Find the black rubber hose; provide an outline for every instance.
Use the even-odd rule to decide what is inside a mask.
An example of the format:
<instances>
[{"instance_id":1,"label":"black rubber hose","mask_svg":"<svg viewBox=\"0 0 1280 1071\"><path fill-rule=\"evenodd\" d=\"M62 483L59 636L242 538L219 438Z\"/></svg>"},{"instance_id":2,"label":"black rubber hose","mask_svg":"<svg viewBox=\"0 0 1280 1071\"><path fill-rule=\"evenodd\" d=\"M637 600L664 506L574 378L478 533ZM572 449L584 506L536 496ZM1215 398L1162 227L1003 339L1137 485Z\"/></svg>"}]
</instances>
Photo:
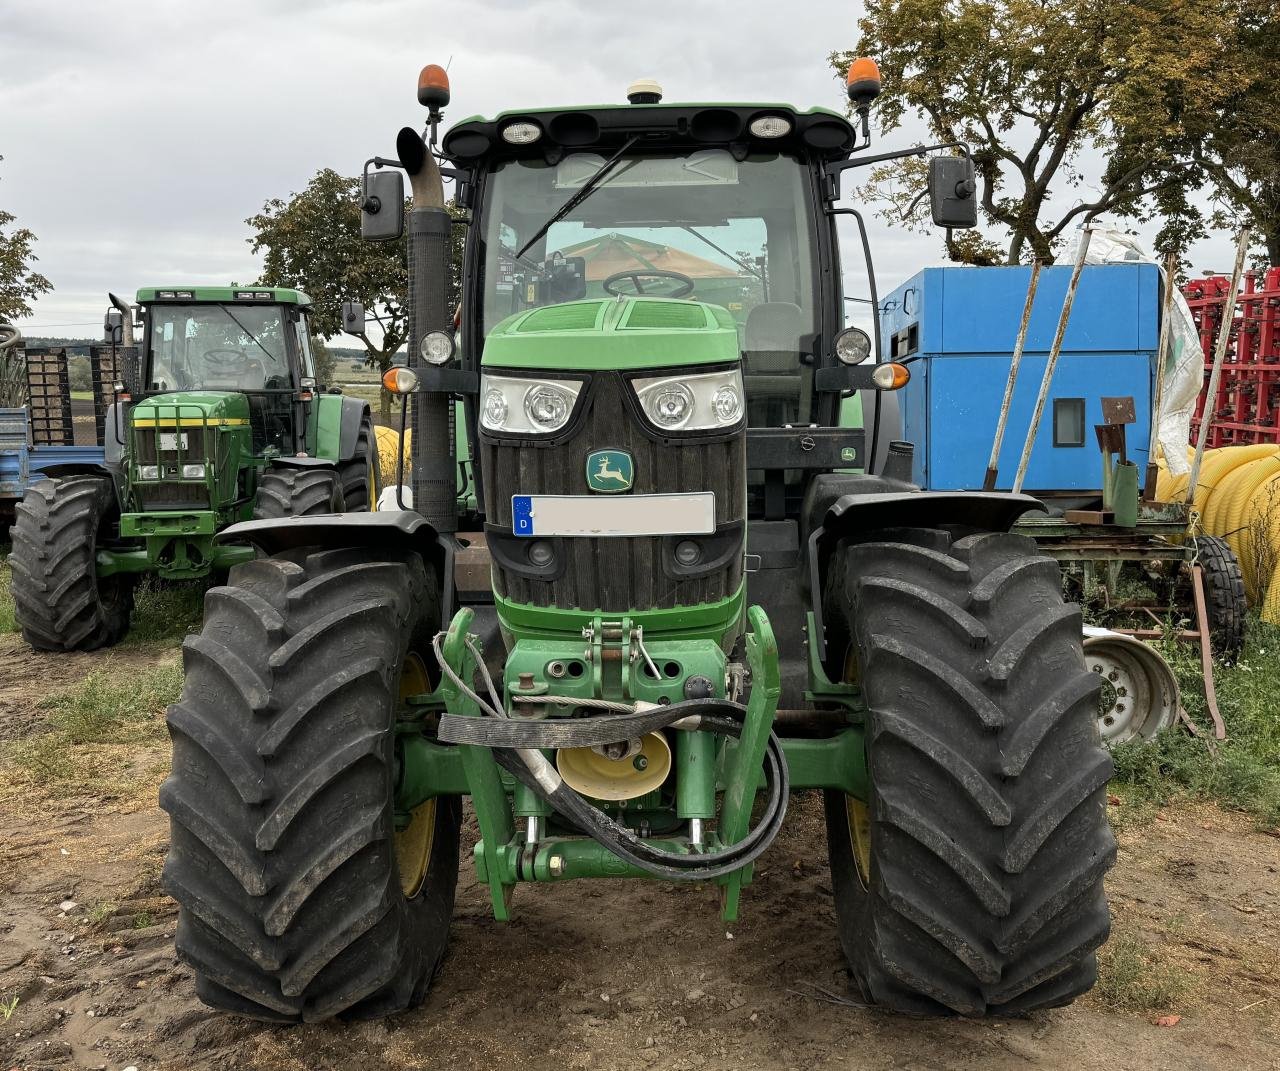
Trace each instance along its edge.
<instances>
[{"instance_id":1,"label":"black rubber hose","mask_svg":"<svg viewBox=\"0 0 1280 1071\"><path fill-rule=\"evenodd\" d=\"M715 699L694 699L665 706L659 706L629 714L601 714L588 718L471 718L456 714L440 714L439 740L445 743L469 743L482 747L593 747L652 733L688 717L723 716L727 701ZM741 721L737 703L730 706Z\"/></svg>"},{"instance_id":2,"label":"black rubber hose","mask_svg":"<svg viewBox=\"0 0 1280 1071\"><path fill-rule=\"evenodd\" d=\"M665 851L650 844L588 802L560 779L553 790L542 783L519 756L501 745L494 749L498 762L558 812L620 858L655 876L677 880L705 880L732 873L758 858L776 838L785 816L789 792L789 775L784 751L775 733L770 732L763 763L767 796L761 819L741 841L708 855L690 855ZM700 719L698 727L736 737L741 735L742 706L723 700L690 700L663 708L664 725L695 715ZM628 721L637 715L620 715L606 731L617 734L619 721ZM701 713L710 709L730 716L718 716ZM549 723L515 723L524 726L544 726ZM607 719L586 719L582 724Z\"/></svg>"}]
</instances>

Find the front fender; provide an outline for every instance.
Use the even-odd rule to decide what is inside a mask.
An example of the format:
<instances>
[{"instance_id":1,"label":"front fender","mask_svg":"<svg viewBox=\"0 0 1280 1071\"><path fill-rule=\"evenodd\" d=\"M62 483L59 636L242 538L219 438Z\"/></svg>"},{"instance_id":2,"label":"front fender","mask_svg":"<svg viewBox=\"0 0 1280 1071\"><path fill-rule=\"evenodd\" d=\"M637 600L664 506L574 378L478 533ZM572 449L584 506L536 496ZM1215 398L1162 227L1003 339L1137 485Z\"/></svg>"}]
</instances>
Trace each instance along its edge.
<instances>
[{"instance_id":1,"label":"front fender","mask_svg":"<svg viewBox=\"0 0 1280 1071\"><path fill-rule=\"evenodd\" d=\"M826 659L824 619L822 602L828 565L832 555L842 540L878 530L897 528L934 528L944 525L960 525L986 531L1009 531L1021 516L1030 511L1046 511L1043 503L1029 495L992 492L909 491L905 492L848 494L841 497L828 508L821 526L812 532L808 545L808 560L818 653L821 660Z\"/></svg>"},{"instance_id":2,"label":"front fender","mask_svg":"<svg viewBox=\"0 0 1280 1071\"><path fill-rule=\"evenodd\" d=\"M456 600L453 578L453 560L456 544L452 537L438 533L430 523L414 511L379 511L253 520L230 525L215 536L215 544L248 543L265 555L306 547L335 548L354 546L387 547L417 551L437 574L445 621L453 615Z\"/></svg>"}]
</instances>

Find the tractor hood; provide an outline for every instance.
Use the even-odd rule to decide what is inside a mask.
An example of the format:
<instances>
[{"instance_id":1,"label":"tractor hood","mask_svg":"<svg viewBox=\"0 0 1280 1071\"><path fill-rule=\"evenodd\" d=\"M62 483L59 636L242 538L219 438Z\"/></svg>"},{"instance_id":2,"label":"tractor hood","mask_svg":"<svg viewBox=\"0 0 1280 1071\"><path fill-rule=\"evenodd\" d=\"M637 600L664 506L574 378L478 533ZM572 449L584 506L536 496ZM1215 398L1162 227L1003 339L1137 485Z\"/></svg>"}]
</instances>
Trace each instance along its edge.
<instances>
[{"instance_id":1,"label":"tractor hood","mask_svg":"<svg viewBox=\"0 0 1280 1071\"><path fill-rule=\"evenodd\" d=\"M622 369L664 368L736 362L740 356L739 332L729 312L718 306L693 301L627 297L588 300L545 306L521 313L500 322L486 338L481 364L510 369L557 369L583 371Z\"/></svg>"},{"instance_id":2,"label":"tractor hood","mask_svg":"<svg viewBox=\"0 0 1280 1071\"><path fill-rule=\"evenodd\" d=\"M187 426L207 424L216 425L249 425L249 407L247 398L241 393L214 391L191 391L170 393L148 397L132 406L130 418L134 426Z\"/></svg>"}]
</instances>

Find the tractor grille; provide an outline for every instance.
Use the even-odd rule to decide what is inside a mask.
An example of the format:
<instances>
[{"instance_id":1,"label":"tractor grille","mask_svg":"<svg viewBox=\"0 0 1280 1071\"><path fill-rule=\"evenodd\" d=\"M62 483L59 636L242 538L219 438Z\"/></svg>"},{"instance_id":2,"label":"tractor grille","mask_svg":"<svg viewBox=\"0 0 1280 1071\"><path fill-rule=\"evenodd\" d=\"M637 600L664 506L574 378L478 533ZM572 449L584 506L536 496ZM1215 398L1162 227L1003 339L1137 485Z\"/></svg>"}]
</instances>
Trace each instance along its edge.
<instances>
[{"instance_id":1,"label":"tractor grille","mask_svg":"<svg viewBox=\"0 0 1280 1071\"><path fill-rule=\"evenodd\" d=\"M590 407L571 438L556 446L513 445L482 440L485 505L492 538L512 532L512 494L586 495L586 457L596 449L623 449L634 457L634 494L712 491L715 495L717 528L738 525L734 543L739 546L745 512L745 434L719 441L691 438L682 442L661 443L650 439L638 425L623 396L631 387L617 373L595 373L587 402ZM667 608L721 600L735 593L742 583L742 554L731 552L725 565L700 575L673 575L672 540L660 537L568 538L553 540L563 567L553 579L531 578L493 558L495 589L501 597L526 604L609 612ZM523 539L511 544L519 554L531 541ZM602 508L611 496L600 495Z\"/></svg>"},{"instance_id":2,"label":"tractor grille","mask_svg":"<svg viewBox=\"0 0 1280 1071\"><path fill-rule=\"evenodd\" d=\"M139 481L135 487L136 497L143 511L197 508L204 509L210 508L208 492L206 486L200 482Z\"/></svg>"}]
</instances>

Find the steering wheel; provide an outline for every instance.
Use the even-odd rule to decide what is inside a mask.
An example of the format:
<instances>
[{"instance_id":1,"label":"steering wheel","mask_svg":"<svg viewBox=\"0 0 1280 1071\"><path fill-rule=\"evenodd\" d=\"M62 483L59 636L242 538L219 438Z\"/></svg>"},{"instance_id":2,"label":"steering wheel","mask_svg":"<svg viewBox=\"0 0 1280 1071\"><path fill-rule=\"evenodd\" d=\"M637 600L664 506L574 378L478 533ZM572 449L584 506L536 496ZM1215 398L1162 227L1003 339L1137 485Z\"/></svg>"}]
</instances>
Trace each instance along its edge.
<instances>
[{"instance_id":1,"label":"steering wheel","mask_svg":"<svg viewBox=\"0 0 1280 1071\"><path fill-rule=\"evenodd\" d=\"M204 352L203 359L209 364L226 368L235 367L242 367L248 363L249 358L244 352L238 349L225 348L221 349L211 349Z\"/></svg>"},{"instance_id":2,"label":"steering wheel","mask_svg":"<svg viewBox=\"0 0 1280 1071\"><path fill-rule=\"evenodd\" d=\"M620 271L606 278L602 284L604 291L614 296L631 296L646 295L641 280L645 278L675 280L679 285L669 293L651 295L675 299L685 297L693 291L695 285L693 279L678 272L655 269L640 269L632 271ZM634 294L626 294L614 288L613 284L624 279L631 279L634 289Z\"/></svg>"}]
</instances>

